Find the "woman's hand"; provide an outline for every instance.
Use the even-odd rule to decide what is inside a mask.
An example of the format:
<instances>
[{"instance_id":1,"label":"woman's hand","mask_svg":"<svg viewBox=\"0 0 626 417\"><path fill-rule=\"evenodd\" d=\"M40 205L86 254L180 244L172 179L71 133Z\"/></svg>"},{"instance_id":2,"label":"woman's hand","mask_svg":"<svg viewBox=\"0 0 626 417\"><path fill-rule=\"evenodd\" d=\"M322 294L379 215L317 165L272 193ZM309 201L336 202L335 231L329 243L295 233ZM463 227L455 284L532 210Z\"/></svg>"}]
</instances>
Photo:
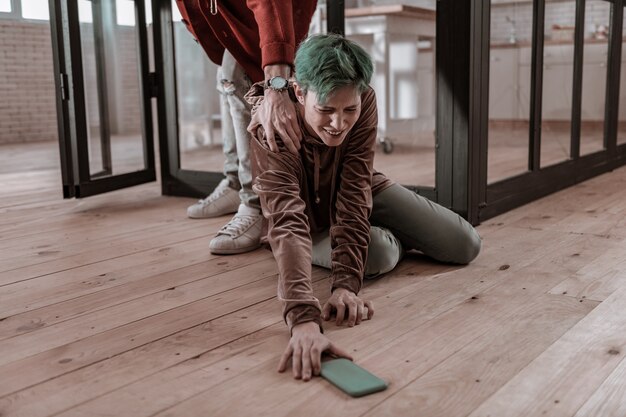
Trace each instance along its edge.
<instances>
[{"instance_id":1,"label":"woman's hand","mask_svg":"<svg viewBox=\"0 0 626 417\"><path fill-rule=\"evenodd\" d=\"M346 358L352 361L352 357L344 350L336 346L325 336L321 333L320 328L316 322L306 322L301 324L295 325L292 329L292 335L290 341L281 358L278 368L278 372L285 372L289 358L292 357L292 370L294 378L306 381L310 380L313 375L319 375L321 368L321 356L323 352L327 351L335 356Z\"/></svg>"},{"instance_id":2,"label":"woman's hand","mask_svg":"<svg viewBox=\"0 0 626 417\"><path fill-rule=\"evenodd\" d=\"M287 149L292 153L297 154L300 147L300 128L298 124L295 105L291 100L287 91L282 92L266 89L264 99L257 111L257 116L258 120L263 127L270 150L274 152L278 152L278 147L276 143L275 134L279 135Z\"/></svg>"},{"instance_id":3,"label":"woman's hand","mask_svg":"<svg viewBox=\"0 0 626 417\"><path fill-rule=\"evenodd\" d=\"M322 310L322 318L327 321L331 319L332 312L336 310L336 324L341 326L347 314L347 325L351 327L360 324L367 307L367 319L371 319L374 314L374 310L372 302L367 300L361 300L355 293L343 288L336 288L329 299L324 306Z\"/></svg>"}]
</instances>

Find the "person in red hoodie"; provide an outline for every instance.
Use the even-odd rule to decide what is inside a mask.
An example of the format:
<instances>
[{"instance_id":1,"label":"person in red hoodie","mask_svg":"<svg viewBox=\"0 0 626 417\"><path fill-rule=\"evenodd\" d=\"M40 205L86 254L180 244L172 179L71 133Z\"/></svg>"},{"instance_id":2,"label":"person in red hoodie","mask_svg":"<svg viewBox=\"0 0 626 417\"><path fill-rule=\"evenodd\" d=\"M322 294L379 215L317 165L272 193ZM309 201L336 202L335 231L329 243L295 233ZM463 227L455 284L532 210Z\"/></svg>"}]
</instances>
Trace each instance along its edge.
<instances>
[{"instance_id":1,"label":"person in red hoodie","mask_svg":"<svg viewBox=\"0 0 626 417\"><path fill-rule=\"evenodd\" d=\"M278 148L273 138L276 133L291 152L297 153L300 147L299 128L294 104L290 101L287 90L288 82L292 75L296 48L306 35L316 7L317 0L243 0L235 1L213 0L177 0L177 5L188 29L202 47L209 58L220 67L218 71L218 90L221 96L223 141L225 158L224 173L226 177L210 195L188 208L188 216L192 218L208 218L235 212L234 217L220 230L208 247L213 254L231 254L247 252L259 248L262 226L259 200L252 189L252 179L248 136L246 131L251 119L251 108L243 97L253 83L264 82L266 100L256 114L271 140L269 147L277 152Z\"/></svg>"}]
</instances>

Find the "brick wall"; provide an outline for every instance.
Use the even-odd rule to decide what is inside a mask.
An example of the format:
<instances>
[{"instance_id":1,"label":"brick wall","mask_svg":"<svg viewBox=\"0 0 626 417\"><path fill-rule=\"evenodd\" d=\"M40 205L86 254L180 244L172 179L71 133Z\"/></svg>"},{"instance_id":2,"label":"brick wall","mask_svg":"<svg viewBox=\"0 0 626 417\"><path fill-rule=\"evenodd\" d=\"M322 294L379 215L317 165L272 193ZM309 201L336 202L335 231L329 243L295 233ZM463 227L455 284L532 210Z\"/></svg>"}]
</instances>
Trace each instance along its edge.
<instances>
[{"instance_id":1,"label":"brick wall","mask_svg":"<svg viewBox=\"0 0 626 417\"><path fill-rule=\"evenodd\" d=\"M24 22L0 19L0 144L5 143L50 140L55 140L58 138L50 29L48 22Z\"/></svg>"},{"instance_id":2,"label":"brick wall","mask_svg":"<svg viewBox=\"0 0 626 417\"><path fill-rule=\"evenodd\" d=\"M139 60L136 27L126 26L117 26L116 31L116 37L117 61L115 65L116 69L117 88L116 92L117 126L116 133L125 134L141 134L141 102L140 89Z\"/></svg>"},{"instance_id":3,"label":"brick wall","mask_svg":"<svg viewBox=\"0 0 626 417\"><path fill-rule=\"evenodd\" d=\"M7 143L58 140L52 49L49 23L0 19L0 144ZM107 56L107 76L110 126L111 134L139 134L141 130L141 106L139 84L136 27L117 26ZM93 29L91 24L81 23L82 48L88 121L91 131L96 133L100 126L96 85L96 65L93 44Z\"/></svg>"},{"instance_id":4,"label":"brick wall","mask_svg":"<svg viewBox=\"0 0 626 417\"><path fill-rule=\"evenodd\" d=\"M492 4L491 29L491 39L497 41L506 41L510 35L512 23L506 21L507 16L513 20L517 39L527 41L531 40L533 3L528 1L509 4ZM566 1L557 1L546 3L545 16L545 34L550 38L553 23L564 26L575 26L575 0ZM585 37L590 38L594 25L609 25L610 4L604 1L595 0L586 2L585 17ZM626 26L624 29L626 34Z\"/></svg>"}]
</instances>

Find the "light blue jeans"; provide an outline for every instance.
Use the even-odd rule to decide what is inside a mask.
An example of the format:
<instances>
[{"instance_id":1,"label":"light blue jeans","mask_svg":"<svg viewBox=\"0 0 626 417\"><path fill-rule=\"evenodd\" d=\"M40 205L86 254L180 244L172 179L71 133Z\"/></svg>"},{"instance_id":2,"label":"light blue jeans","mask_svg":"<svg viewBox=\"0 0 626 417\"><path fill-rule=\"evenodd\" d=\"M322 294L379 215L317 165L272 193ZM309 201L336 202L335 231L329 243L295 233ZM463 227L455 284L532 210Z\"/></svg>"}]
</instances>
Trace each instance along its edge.
<instances>
[{"instance_id":1,"label":"light blue jeans","mask_svg":"<svg viewBox=\"0 0 626 417\"><path fill-rule=\"evenodd\" d=\"M480 252L482 241L476 230L464 219L454 212L419 195L398 184L394 184L373 197L373 207L370 219L370 241L364 276L366 278L372 278L392 270L402 258L405 250L415 249L436 260L447 263L466 264L472 261ZM312 264L327 268L331 268L331 248L329 232L312 235L313 245Z\"/></svg>"},{"instance_id":2,"label":"light blue jeans","mask_svg":"<svg viewBox=\"0 0 626 417\"><path fill-rule=\"evenodd\" d=\"M252 191L252 176L250 164L250 149L247 128L251 120L251 106L245 101L244 96L251 86L251 81L240 66L228 51L225 51L222 63L217 72L217 89L220 94L220 98L222 122L223 152L225 157L224 168L224 174L229 181L231 187L239 190L240 201L247 206L260 209L259 197Z\"/></svg>"}]
</instances>

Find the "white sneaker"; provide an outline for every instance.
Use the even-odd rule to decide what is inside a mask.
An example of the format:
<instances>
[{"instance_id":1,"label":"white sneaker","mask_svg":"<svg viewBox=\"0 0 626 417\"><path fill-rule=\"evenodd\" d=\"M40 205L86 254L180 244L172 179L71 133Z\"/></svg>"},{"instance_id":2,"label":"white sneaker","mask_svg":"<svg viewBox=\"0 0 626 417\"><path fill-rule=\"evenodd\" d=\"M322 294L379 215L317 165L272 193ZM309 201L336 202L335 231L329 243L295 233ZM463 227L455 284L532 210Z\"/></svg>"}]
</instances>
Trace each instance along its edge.
<instances>
[{"instance_id":1,"label":"white sneaker","mask_svg":"<svg viewBox=\"0 0 626 417\"><path fill-rule=\"evenodd\" d=\"M262 216L259 210L241 204L237 213L218 233L215 238L211 240L209 247L211 253L220 255L235 254L247 252L254 250L260 247L260 242L262 226Z\"/></svg>"},{"instance_id":2,"label":"white sneaker","mask_svg":"<svg viewBox=\"0 0 626 417\"><path fill-rule=\"evenodd\" d=\"M240 200L238 191L230 187L228 179L223 179L209 196L188 207L187 212L188 217L197 219L200 218L209 218L221 216L227 214L236 212L240 204Z\"/></svg>"}]
</instances>

